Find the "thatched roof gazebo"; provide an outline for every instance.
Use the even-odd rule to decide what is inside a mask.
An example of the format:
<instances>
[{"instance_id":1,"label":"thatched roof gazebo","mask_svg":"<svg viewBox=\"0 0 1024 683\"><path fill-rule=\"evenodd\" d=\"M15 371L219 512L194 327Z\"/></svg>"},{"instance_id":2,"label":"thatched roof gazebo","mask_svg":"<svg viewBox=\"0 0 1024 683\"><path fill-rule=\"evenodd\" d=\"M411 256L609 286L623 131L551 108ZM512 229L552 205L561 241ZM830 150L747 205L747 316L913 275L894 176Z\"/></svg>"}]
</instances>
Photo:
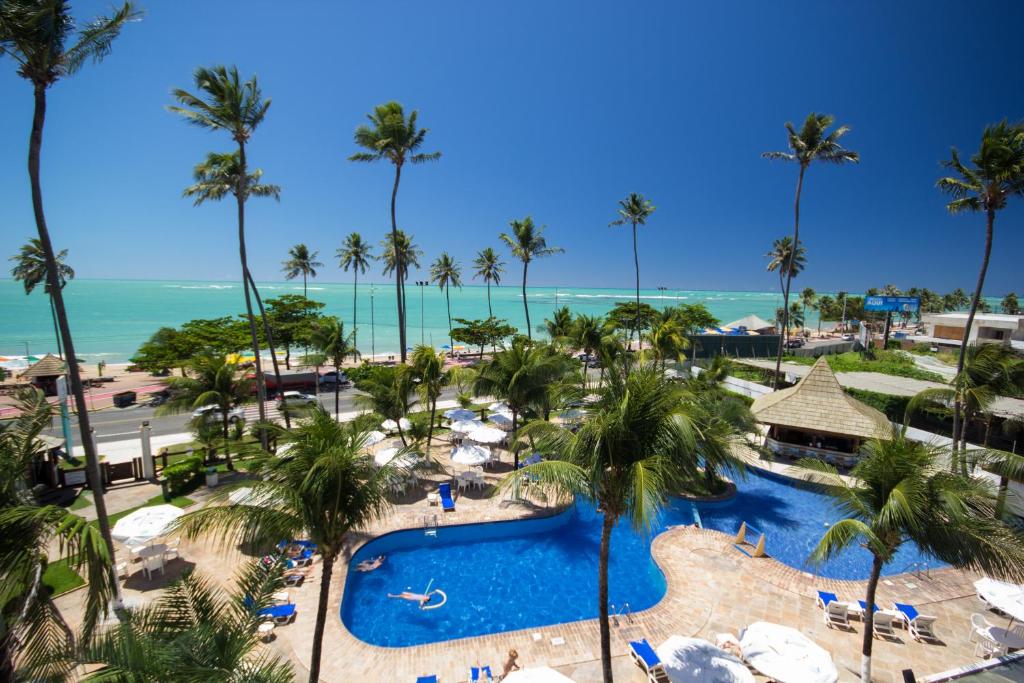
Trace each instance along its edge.
<instances>
[{"instance_id":1,"label":"thatched roof gazebo","mask_svg":"<svg viewBox=\"0 0 1024 683\"><path fill-rule=\"evenodd\" d=\"M768 322L756 315L749 315L739 319L728 323L722 327L735 330L741 328L746 328L749 332L765 333L772 334L776 332L776 327L774 323Z\"/></svg>"},{"instance_id":2,"label":"thatched roof gazebo","mask_svg":"<svg viewBox=\"0 0 1024 683\"><path fill-rule=\"evenodd\" d=\"M877 438L886 439L892 437L892 425L883 413L855 399L844 391L823 357L819 357L809 373L795 386L756 398L750 409L757 421L770 427L764 444L775 453L792 457L816 457L836 464L849 465L856 461L863 441Z\"/></svg>"},{"instance_id":3,"label":"thatched roof gazebo","mask_svg":"<svg viewBox=\"0 0 1024 683\"><path fill-rule=\"evenodd\" d=\"M30 383L42 390L48 396L56 395L57 391L56 384L57 378L63 375L66 370L65 362L51 354L46 354L44 357L20 374L20 377L29 379Z\"/></svg>"}]
</instances>

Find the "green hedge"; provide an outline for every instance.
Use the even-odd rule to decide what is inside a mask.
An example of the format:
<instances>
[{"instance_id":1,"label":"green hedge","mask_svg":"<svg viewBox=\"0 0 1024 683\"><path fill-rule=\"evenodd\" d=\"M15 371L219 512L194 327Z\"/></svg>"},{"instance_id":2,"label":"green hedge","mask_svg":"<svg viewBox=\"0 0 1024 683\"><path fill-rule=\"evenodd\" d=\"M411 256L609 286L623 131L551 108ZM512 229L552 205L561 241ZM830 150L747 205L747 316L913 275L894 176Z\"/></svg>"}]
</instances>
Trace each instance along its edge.
<instances>
[{"instance_id":1,"label":"green hedge","mask_svg":"<svg viewBox=\"0 0 1024 683\"><path fill-rule=\"evenodd\" d=\"M204 470L204 461L201 455L193 455L166 467L163 471L163 476L167 480L170 493L174 496L190 491L198 484L200 477Z\"/></svg>"},{"instance_id":2,"label":"green hedge","mask_svg":"<svg viewBox=\"0 0 1024 683\"><path fill-rule=\"evenodd\" d=\"M846 392L860 401L884 413L891 421L904 422L907 405L912 397L886 394L853 388L845 388Z\"/></svg>"}]
</instances>

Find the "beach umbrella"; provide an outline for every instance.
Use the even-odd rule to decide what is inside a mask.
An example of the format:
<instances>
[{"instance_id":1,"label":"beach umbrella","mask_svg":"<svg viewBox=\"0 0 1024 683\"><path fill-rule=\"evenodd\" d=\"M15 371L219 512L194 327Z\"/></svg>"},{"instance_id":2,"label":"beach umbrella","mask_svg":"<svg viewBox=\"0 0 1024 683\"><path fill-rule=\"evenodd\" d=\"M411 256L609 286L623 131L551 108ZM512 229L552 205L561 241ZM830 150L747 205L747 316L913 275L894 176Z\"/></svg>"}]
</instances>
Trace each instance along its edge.
<instances>
[{"instance_id":1,"label":"beach umbrella","mask_svg":"<svg viewBox=\"0 0 1024 683\"><path fill-rule=\"evenodd\" d=\"M452 450L451 458L453 462L459 464L467 466L477 466L483 464L491 459L491 451L485 447L473 444L463 444Z\"/></svg>"},{"instance_id":2,"label":"beach umbrella","mask_svg":"<svg viewBox=\"0 0 1024 683\"><path fill-rule=\"evenodd\" d=\"M182 509L172 505L160 505L143 507L119 519L111 530L111 534L114 539L122 542L132 540L142 543L146 542L164 534L168 526L175 520L184 514Z\"/></svg>"},{"instance_id":3,"label":"beach umbrella","mask_svg":"<svg viewBox=\"0 0 1024 683\"><path fill-rule=\"evenodd\" d=\"M389 463L395 466L405 468L412 468L421 458L420 454L416 453L407 453L395 459L401 449L394 447L379 450L374 456L374 461L377 466L383 466Z\"/></svg>"},{"instance_id":4,"label":"beach umbrella","mask_svg":"<svg viewBox=\"0 0 1024 683\"><path fill-rule=\"evenodd\" d=\"M496 444L505 440L506 434L502 431L492 427L482 426L466 434L466 438L477 443L490 444Z\"/></svg>"},{"instance_id":5,"label":"beach umbrella","mask_svg":"<svg viewBox=\"0 0 1024 683\"><path fill-rule=\"evenodd\" d=\"M781 683L835 683L838 679L838 673L829 653L796 629L767 622L755 622L741 633L740 644L744 660L762 674Z\"/></svg>"},{"instance_id":6,"label":"beach umbrella","mask_svg":"<svg viewBox=\"0 0 1024 683\"><path fill-rule=\"evenodd\" d=\"M504 401L500 401L492 403L488 407L489 412L510 412L509 405Z\"/></svg>"},{"instance_id":7,"label":"beach umbrella","mask_svg":"<svg viewBox=\"0 0 1024 683\"><path fill-rule=\"evenodd\" d=\"M462 408L447 409L443 414L443 416L448 419L454 421L471 420L475 419L477 415L474 411Z\"/></svg>"},{"instance_id":8,"label":"beach umbrella","mask_svg":"<svg viewBox=\"0 0 1024 683\"><path fill-rule=\"evenodd\" d=\"M447 344L445 344L440 347L443 350L449 350L452 348Z\"/></svg>"},{"instance_id":9,"label":"beach umbrella","mask_svg":"<svg viewBox=\"0 0 1024 683\"><path fill-rule=\"evenodd\" d=\"M451 431L456 433L467 434L479 428L484 426L483 423L478 420L458 420L452 422L450 426Z\"/></svg>"},{"instance_id":10,"label":"beach umbrella","mask_svg":"<svg viewBox=\"0 0 1024 683\"><path fill-rule=\"evenodd\" d=\"M501 680L505 683L574 683L574 681L566 676L548 667L533 667L512 671Z\"/></svg>"},{"instance_id":11,"label":"beach umbrella","mask_svg":"<svg viewBox=\"0 0 1024 683\"><path fill-rule=\"evenodd\" d=\"M411 424L409 420L403 417L397 423L393 420L389 419L382 422L381 424L381 428L388 432L397 431L400 425L402 430L407 430L411 428Z\"/></svg>"},{"instance_id":12,"label":"beach umbrella","mask_svg":"<svg viewBox=\"0 0 1024 683\"><path fill-rule=\"evenodd\" d=\"M663 644L656 648L656 652L670 680L674 683L754 683L754 677L747 668L737 657L705 640L674 635L668 638Z\"/></svg>"},{"instance_id":13,"label":"beach umbrella","mask_svg":"<svg viewBox=\"0 0 1024 683\"><path fill-rule=\"evenodd\" d=\"M1010 616L1013 620L1024 621L1024 587L1014 584L1004 582L985 577L974 582L977 595L992 607Z\"/></svg>"},{"instance_id":14,"label":"beach umbrella","mask_svg":"<svg viewBox=\"0 0 1024 683\"><path fill-rule=\"evenodd\" d=\"M507 431L512 428L513 421L510 414L501 412L497 412L489 415L487 419L500 429Z\"/></svg>"},{"instance_id":15,"label":"beach umbrella","mask_svg":"<svg viewBox=\"0 0 1024 683\"><path fill-rule=\"evenodd\" d=\"M385 440L386 436L383 432L374 430L367 433L365 441L365 446L373 446Z\"/></svg>"}]
</instances>

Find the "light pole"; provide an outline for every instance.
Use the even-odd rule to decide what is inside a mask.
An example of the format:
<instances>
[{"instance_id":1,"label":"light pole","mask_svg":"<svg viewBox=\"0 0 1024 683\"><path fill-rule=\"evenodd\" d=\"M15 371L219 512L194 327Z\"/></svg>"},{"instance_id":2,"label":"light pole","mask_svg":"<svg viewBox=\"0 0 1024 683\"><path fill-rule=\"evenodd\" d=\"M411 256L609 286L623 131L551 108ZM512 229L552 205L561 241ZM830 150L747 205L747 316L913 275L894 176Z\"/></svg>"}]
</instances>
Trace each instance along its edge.
<instances>
[{"instance_id":1,"label":"light pole","mask_svg":"<svg viewBox=\"0 0 1024 683\"><path fill-rule=\"evenodd\" d=\"M416 281L415 284L420 289L421 295L421 346L425 344L424 335L424 289L429 285L429 281Z\"/></svg>"},{"instance_id":2,"label":"light pole","mask_svg":"<svg viewBox=\"0 0 1024 683\"><path fill-rule=\"evenodd\" d=\"M660 294L663 304L663 309L668 306L664 303L666 296L667 287L663 286L656 287Z\"/></svg>"},{"instance_id":3,"label":"light pole","mask_svg":"<svg viewBox=\"0 0 1024 683\"><path fill-rule=\"evenodd\" d=\"M371 285L370 289L371 309L371 362L375 362L375 338L374 315L374 300L375 286Z\"/></svg>"}]
</instances>

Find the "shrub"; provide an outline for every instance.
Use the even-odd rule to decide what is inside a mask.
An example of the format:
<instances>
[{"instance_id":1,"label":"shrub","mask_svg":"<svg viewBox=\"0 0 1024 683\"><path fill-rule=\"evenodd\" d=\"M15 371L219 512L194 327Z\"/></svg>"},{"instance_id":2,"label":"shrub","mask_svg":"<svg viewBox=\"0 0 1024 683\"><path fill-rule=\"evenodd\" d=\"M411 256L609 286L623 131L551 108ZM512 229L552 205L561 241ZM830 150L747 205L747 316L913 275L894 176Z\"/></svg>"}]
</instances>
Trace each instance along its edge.
<instances>
[{"instance_id":1,"label":"shrub","mask_svg":"<svg viewBox=\"0 0 1024 683\"><path fill-rule=\"evenodd\" d=\"M202 455L193 455L166 467L163 471L163 476L167 480L169 493L174 496L189 492L197 486L204 468L204 463Z\"/></svg>"}]
</instances>

